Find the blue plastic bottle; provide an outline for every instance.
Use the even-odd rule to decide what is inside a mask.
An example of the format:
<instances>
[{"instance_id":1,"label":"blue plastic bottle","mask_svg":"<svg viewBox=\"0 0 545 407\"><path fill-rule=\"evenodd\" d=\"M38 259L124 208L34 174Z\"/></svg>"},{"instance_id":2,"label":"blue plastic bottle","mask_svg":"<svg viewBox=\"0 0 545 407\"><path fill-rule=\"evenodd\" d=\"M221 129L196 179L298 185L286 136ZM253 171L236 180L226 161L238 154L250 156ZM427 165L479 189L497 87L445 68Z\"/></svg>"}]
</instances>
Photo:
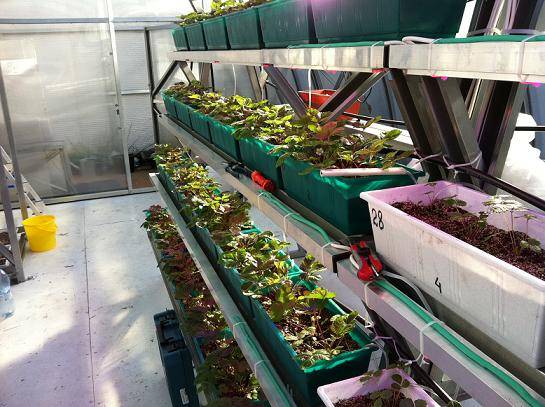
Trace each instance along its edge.
<instances>
[{"instance_id":1,"label":"blue plastic bottle","mask_svg":"<svg viewBox=\"0 0 545 407\"><path fill-rule=\"evenodd\" d=\"M0 321L5 319L11 316L14 312L14 303L11 291L10 284L10 279L8 275L4 271L0 269Z\"/></svg>"}]
</instances>

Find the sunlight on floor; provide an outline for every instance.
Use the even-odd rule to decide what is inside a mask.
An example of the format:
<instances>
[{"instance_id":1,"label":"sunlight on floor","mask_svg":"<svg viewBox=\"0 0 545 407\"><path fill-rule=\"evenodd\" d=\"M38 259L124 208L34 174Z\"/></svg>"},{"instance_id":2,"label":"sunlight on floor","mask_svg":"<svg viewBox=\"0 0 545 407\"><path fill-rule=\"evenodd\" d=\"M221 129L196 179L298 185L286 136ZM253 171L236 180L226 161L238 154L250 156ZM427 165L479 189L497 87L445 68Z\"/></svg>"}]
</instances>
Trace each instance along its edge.
<instances>
[{"instance_id":1,"label":"sunlight on floor","mask_svg":"<svg viewBox=\"0 0 545 407\"><path fill-rule=\"evenodd\" d=\"M108 407L129 406L170 407L170 401L155 337L153 315L171 306L145 233L140 227L143 220L142 211L160 200L155 193L129 196L49 206L47 211L56 216L59 227L57 249L46 253L27 253L24 260L25 273L32 278L23 284L12 287L16 305L14 316L0 323L0 371L1 407L104 406Z\"/></svg>"}]
</instances>

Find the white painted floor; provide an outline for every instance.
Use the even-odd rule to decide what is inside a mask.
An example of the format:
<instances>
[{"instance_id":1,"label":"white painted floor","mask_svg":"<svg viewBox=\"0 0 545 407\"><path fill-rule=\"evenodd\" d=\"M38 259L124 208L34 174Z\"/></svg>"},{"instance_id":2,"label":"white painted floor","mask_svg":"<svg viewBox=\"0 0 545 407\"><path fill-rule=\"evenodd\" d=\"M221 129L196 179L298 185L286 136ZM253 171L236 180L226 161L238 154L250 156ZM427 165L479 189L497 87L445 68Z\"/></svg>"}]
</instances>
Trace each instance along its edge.
<instances>
[{"instance_id":1,"label":"white painted floor","mask_svg":"<svg viewBox=\"0 0 545 407\"><path fill-rule=\"evenodd\" d=\"M87 406L114 407L121 406L166 407L171 406L155 336L153 315L170 307L169 300L144 230L140 228L144 216L142 211L152 204L161 202L159 196L153 193L49 206L47 212L56 215L59 228L57 249L44 253L27 252L24 261L26 275L34 278L11 288L16 304L15 315L0 323L0 407L28 407Z\"/></svg>"}]
</instances>

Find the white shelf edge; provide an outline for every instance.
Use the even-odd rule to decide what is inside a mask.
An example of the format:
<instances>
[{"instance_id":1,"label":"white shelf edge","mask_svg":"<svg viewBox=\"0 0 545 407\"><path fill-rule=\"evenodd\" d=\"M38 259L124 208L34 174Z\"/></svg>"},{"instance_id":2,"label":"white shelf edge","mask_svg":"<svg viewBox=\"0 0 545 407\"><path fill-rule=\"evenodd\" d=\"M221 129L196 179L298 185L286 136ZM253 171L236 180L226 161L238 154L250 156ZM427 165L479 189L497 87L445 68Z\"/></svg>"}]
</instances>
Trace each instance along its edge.
<instances>
[{"instance_id":1,"label":"white shelf edge","mask_svg":"<svg viewBox=\"0 0 545 407\"><path fill-rule=\"evenodd\" d=\"M388 67L405 70L408 75L415 75L507 81L516 82L545 83L545 42L489 42L445 44L435 44L391 45L390 49Z\"/></svg>"}]
</instances>

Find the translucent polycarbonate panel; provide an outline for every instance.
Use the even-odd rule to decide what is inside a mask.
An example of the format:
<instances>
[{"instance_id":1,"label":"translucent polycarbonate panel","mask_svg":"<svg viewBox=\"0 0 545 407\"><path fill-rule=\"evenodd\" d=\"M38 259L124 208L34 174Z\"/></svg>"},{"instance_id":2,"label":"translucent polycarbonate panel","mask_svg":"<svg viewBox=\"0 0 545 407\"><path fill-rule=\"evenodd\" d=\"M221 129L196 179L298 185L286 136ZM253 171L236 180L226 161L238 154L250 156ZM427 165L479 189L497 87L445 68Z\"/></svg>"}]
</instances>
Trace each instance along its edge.
<instances>
[{"instance_id":1,"label":"translucent polycarbonate panel","mask_svg":"<svg viewBox=\"0 0 545 407\"><path fill-rule=\"evenodd\" d=\"M126 95L122 96L122 104L124 124L124 132L128 141L128 152L131 154L137 154L140 152L145 151L153 147L154 141L152 121L149 94L137 94L133 95Z\"/></svg>"},{"instance_id":2,"label":"translucent polycarbonate panel","mask_svg":"<svg viewBox=\"0 0 545 407\"><path fill-rule=\"evenodd\" d=\"M114 17L149 17L151 16L162 17L178 16L192 12L193 10L190 5L189 0L110 0L112 4L113 12Z\"/></svg>"},{"instance_id":3,"label":"translucent polycarbonate panel","mask_svg":"<svg viewBox=\"0 0 545 407\"><path fill-rule=\"evenodd\" d=\"M181 146L179 140L175 137L173 133L167 129L159 122L159 143L162 144L170 144L176 146Z\"/></svg>"},{"instance_id":4,"label":"translucent polycarbonate panel","mask_svg":"<svg viewBox=\"0 0 545 407\"><path fill-rule=\"evenodd\" d=\"M171 32L173 29L167 29L163 30L154 30L150 31L150 43L153 68L153 75L155 84L157 84L170 65L170 61L167 56L169 52L175 51L175 47ZM184 77L182 73L178 70L172 78L166 85L167 86L175 82L182 81ZM193 72L198 78L197 70L194 68Z\"/></svg>"},{"instance_id":5,"label":"translucent polycarbonate panel","mask_svg":"<svg viewBox=\"0 0 545 407\"><path fill-rule=\"evenodd\" d=\"M235 65L213 64L215 90L220 92L227 96L230 96L234 94L245 96L250 98L254 98L254 94L251 86L247 69L245 66Z\"/></svg>"},{"instance_id":6,"label":"translucent polycarbonate panel","mask_svg":"<svg viewBox=\"0 0 545 407\"><path fill-rule=\"evenodd\" d=\"M66 24L41 26L14 26L0 34L0 54L19 157L23 173L42 197L49 197L107 191L127 188L123 157L124 151L117 112L114 73L110 39L107 24ZM0 140L6 146L6 135L1 117Z\"/></svg>"},{"instance_id":7,"label":"translucent polycarbonate panel","mask_svg":"<svg viewBox=\"0 0 545 407\"><path fill-rule=\"evenodd\" d=\"M127 31L116 30L116 37L120 84L121 91L143 90L148 88L148 77L144 36L144 32L135 30Z\"/></svg>"},{"instance_id":8,"label":"translucent polycarbonate panel","mask_svg":"<svg viewBox=\"0 0 545 407\"><path fill-rule=\"evenodd\" d=\"M28 19L50 18L48 19L59 18L103 18L108 16L106 4L105 0L83 0L78 1L62 0L0 0L0 18L7 19L23 18Z\"/></svg>"}]
</instances>

